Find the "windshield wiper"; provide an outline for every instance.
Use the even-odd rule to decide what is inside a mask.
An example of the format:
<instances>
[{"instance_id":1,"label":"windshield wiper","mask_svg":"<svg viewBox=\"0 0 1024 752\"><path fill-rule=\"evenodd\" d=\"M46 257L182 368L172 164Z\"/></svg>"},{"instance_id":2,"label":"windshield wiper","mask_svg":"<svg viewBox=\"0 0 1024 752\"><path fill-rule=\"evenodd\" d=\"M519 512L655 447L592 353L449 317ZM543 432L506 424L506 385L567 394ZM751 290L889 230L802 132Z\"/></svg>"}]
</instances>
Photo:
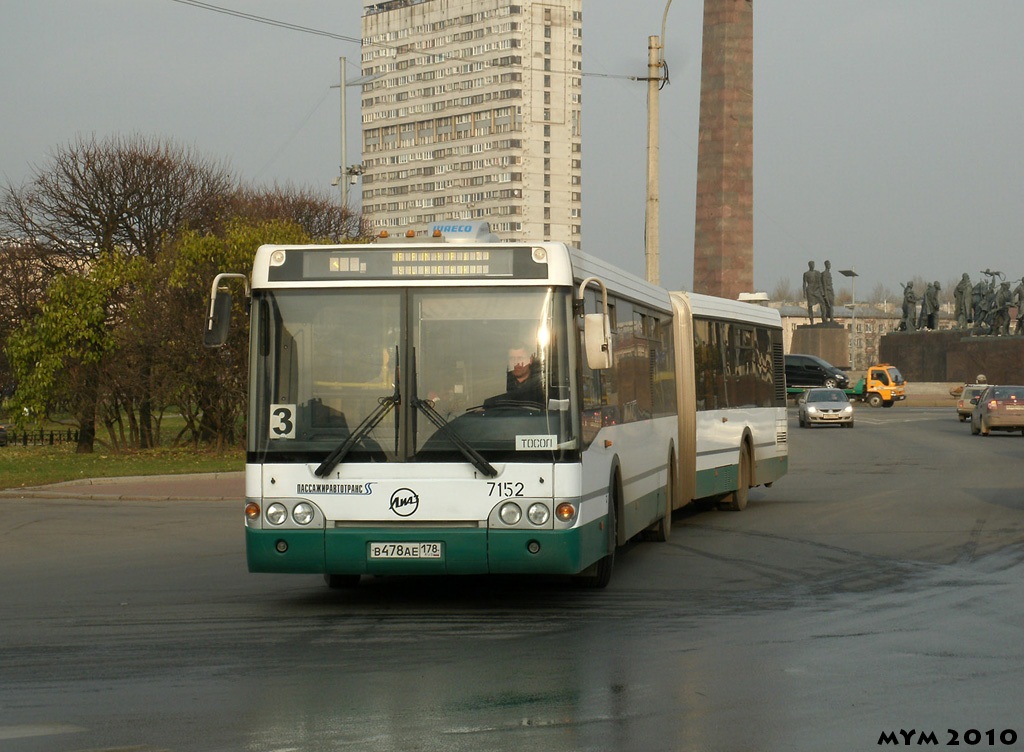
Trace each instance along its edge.
<instances>
[{"instance_id":1,"label":"windshield wiper","mask_svg":"<svg viewBox=\"0 0 1024 752\"><path fill-rule=\"evenodd\" d=\"M489 477L496 477L498 472L488 461L451 427L450 423L433 408L433 404L429 400L415 399L412 404L427 416L427 417L463 454L480 472Z\"/></svg>"},{"instance_id":2,"label":"windshield wiper","mask_svg":"<svg viewBox=\"0 0 1024 752\"><path fill-rule=\"evenodd\" d=\"M396 364L394 390L391 396L378 399L378 405L356 428L342 444L329 454L314 472L317 477L324 477L334 469L354 446L379 424L388 413L397 405L401 404L400 393L400 371L398 367L398 349L396 345L395 352L395 360Z\"/></svg>"},{"instance_id":3,"label":"windshield wiper","mask_svg":"<svg viewBox=\"0 0 1024 752\"><path fill-rule=\"evenodd\" d=\"M324 477L334 469L354 446L380 423L383 418L401 401L396 387L396 392L390 396L379 399L378 405L357 427L342 444L338 447L318 466L314 472L318 477Z\"/></svg>"}]
</instances>

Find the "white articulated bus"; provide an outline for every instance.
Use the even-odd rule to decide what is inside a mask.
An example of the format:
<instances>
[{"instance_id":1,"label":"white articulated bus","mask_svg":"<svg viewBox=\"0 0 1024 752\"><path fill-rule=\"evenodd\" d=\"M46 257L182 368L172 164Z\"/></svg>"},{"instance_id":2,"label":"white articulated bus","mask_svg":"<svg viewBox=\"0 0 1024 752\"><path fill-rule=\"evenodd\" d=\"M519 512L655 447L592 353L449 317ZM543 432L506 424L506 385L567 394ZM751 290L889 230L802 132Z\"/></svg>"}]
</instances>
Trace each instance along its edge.
<instances>
[{"instance_id":1,"label":"white articulated bus","mask_svg":"<svg viewBox=\"0 0 1024 752\"><path fill-rule=\"evenodd\" d=\"M250 275L222 274L214 281L205 344L224 344L231 314L226 280L242 276L250 296L250 356L245 523L248 566L255 572L322 573L332 587L353 586L362 575L521 573L569 574L601 588L609 581L616 548L645 530L664 541L671 531L672 510L696 498L712 498L738 509L745 506L749 486L772 483L788 469L781 327L778 312L754 305L664 290L558 242L501 243L484 223L438 225L429 234L362 245L260 247Z\"/></svg>"}]
</instances>

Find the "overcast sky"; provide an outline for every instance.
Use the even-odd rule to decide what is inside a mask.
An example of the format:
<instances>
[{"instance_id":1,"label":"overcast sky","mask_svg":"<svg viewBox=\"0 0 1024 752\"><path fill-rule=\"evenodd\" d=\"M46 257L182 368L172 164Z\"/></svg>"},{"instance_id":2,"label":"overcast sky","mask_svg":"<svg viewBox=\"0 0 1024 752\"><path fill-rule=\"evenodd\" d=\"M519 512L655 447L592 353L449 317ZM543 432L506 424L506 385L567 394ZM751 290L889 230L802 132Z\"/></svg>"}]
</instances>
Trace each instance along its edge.
<instances>
[{"instance_id":1,"label":"overcast sky","mask_svg":"<svg viewBox=\"0 0 1024 752\"><path fill-rule=\"evenodd\" d=\"M755 285L769 292L786 277L797 290L808 260L831 260L834 270L856 268L858 299L881 284L899 293L899 282L918 276L947 283L989 267L1019 280L1024 273L1024 44L1024 0L755 0L754 11ZM349 78L358 76L359 43L249 21L169 0L0 0L0 182L22 184L59 147L82 135L142 135L172 139L211 158L226 160L243 181L288 183L331 191L340 153L339 56L350 58ZM624 77L646 75L647 36L660 35L665 0L584 0L584 250L643 275L646 87ZM672 83L661 92L661 276L665 287L690 289L692 280L702 4L694 0L674 0L668 13L666 48ZM360 36L360 0L213 0L212 4L357 40ZM349 90L349 163L359 161L358 89Z\"/></svg>"}]
</instances>

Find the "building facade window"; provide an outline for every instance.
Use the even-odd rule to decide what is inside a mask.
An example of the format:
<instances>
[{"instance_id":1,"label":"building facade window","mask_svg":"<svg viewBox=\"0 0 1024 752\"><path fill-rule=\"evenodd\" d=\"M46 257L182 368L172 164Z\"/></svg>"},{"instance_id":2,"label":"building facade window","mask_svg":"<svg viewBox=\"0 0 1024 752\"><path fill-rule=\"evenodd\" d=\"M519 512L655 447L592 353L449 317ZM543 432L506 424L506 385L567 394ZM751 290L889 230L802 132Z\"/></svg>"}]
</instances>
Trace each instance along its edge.
<instances>
[{"instance_id":1,"label":"building facade window","mask_svg":"<svg viewBox=\"0 0 1024 752\"><path fill-rule=\"evenodd\" d=\"M560 173L565 156L582 152L578 119L582 45L579 40L582 0L546 0L542 6L508 5L501 0L447 0L443 3L391 2L378 4L362 18L364 46L361 66L369 81L361 87L362 129L361 161L365 168L362 183L362 211L372 229L404 224L413 227L435 220L502 217L491 224L504 240L528 239L516 233L536 234L546 224L567 241L568 219L580 215L580 190L571 184L572 174L579 175L579 159L573 160L568 181ZM539 187L545 202L535 202ZM540 67L539 80L530 70ZM542 156L543 172L535 169ZM551 168L558 161L559 175Z\"/></svg>"}]
</instances>

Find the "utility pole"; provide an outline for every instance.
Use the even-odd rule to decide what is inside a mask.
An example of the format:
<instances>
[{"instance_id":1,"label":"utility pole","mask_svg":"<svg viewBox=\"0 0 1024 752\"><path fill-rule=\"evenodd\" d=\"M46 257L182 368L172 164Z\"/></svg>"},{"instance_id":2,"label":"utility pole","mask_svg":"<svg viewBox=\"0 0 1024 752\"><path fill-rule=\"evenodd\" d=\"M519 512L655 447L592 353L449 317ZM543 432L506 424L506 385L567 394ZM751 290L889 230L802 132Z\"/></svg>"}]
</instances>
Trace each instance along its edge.
<instances>
[{"instance_id":1,"label":"utility pole","mask_svg":"<svg viewBox=\"0 0 1024 752\"><path fill-rule=\"evenodd\" d=\"M646 280L654 284L660 284L660 182L659 159L660 151L659 128L659 119L660 109L659 96L661 57L661 45L658 36L649 36L648 49L647 105L648 110L647 147L647 192L645 218L645 258Z\"/></svg>"},{"instance_id":2,"label":"utility pole","mask_svg":"<svg viewBox=\"0 0 1024 752\"><path fill-rule=\"evenodd\" d=\"M659 127L660 109L659 92L669 82L668 69L664 59L664 48L665 26L668 10L672 0L667 0L663 16L661 39L657 36L650 36L648 40L648 75L646 79L648 87L647 99L648 113L647 142L647 192L645 218L645 258L646 280L654 284L660 284L660 142Z\"/></svg>"},{"instance_id":3,"label":"utility pole","mask_svg":"<svg viewBox=\"0 0 1024 752\"><path fill-rule=\"evenodd\" d=\"M340 132L340 156L341 160L337 182L332 181L332 185L340 185L340 193L341 205L343 209L348 208L349 186L357 184L360 176L364 174L364 169L361 161L353 165L348 165L347 146L347 87L361 85L377 79L381 75L359 76L349 81L346 74L347 57L341 56L339 60L340 74L339 73L340 106L341 123Z\"/></svg>"},{"instance_id":4,"label":"utility pole","mask_svg":"<svg viewBox=\"0 0 1024 752\"><path fill-rule=\"evenodd\" d=\"M340 131L340 155L341 163L339 169L339 180L342 210L346 208L348 203L348 179L346 174L347 158L347 147L346 128L347 124L346 89L346 57L342 56L340 60L340 76L339 80L341 124Z\"/></svg>"}]
</instances>

